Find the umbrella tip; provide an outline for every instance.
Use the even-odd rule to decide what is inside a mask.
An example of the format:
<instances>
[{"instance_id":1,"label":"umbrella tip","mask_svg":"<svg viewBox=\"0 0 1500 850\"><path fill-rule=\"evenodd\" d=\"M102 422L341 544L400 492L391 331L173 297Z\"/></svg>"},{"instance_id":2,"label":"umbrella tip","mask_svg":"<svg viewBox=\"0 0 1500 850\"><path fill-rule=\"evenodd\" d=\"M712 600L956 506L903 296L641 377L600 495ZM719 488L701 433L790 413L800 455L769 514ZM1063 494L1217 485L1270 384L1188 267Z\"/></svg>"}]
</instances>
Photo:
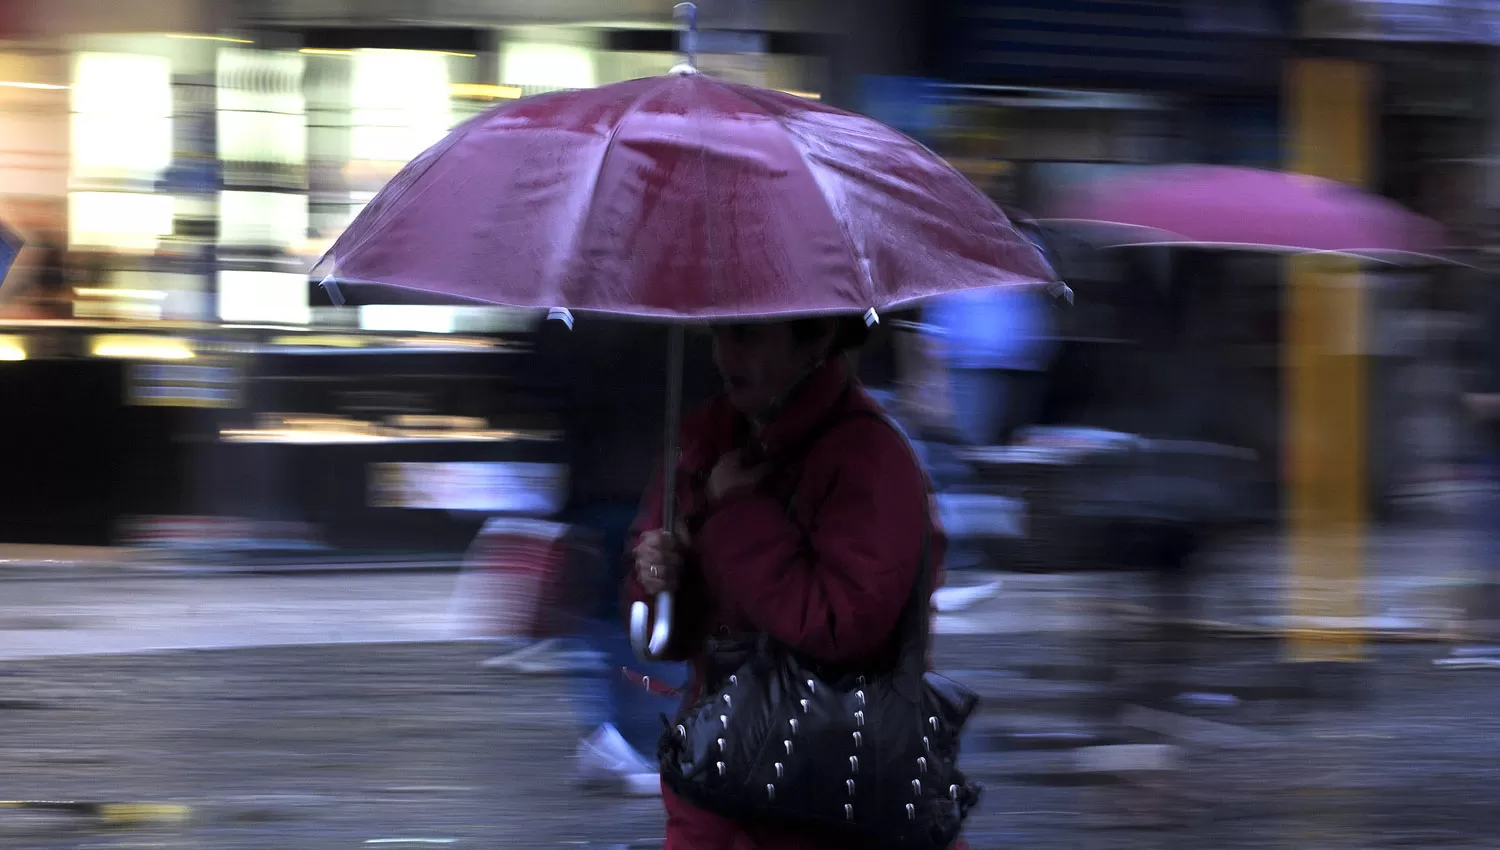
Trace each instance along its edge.
<instances>
[{"instance_id":1,"label":"umbrella tip","mask_svg":"<svg viewBox=\"0 0 1500 850\"><path fill-rule=\"evenodd\" d=\"M548 311L547 319L561 321L570 332L574 327L575 321L574 317L570 310L563 308L554 308Z\"/></svg>"},{"instance_id":2,"label":"umbrella tip","mask_svg":"<svg viewBox=\"0 0 1500 850\"><path fill-rule=\"evenodd\" d=\"M880 320L877 311L873 308L871 308L864 314L863 319L866 327L871 327L879 323Z\"/></svg>"},{"instance_id":3,"label":"umbrella tip","mask_svg":"<svg viewBox=\"0 0 1500 850\"><path fill-rule=\"evenodd\" d=\"M690 68L695 65L697 58L697 37L698 33L697 18L697 6L691 2L682 2L674 6L674 16L680 28L680 51L684 57L684 64ZM678 72L675 67L672 72L675 76Z\"/></svg>"},{"instance_id":4,"label":"umbrella tip","mask_svg":"<svg viewBox=\"0 0 1500 850\"><path fill-rule=\"evenodd\" d=\"M346 300L337 282L330 275L319 284L329 298L334 307L342 307L346 305Z\"/></svg>"}]
</instances>

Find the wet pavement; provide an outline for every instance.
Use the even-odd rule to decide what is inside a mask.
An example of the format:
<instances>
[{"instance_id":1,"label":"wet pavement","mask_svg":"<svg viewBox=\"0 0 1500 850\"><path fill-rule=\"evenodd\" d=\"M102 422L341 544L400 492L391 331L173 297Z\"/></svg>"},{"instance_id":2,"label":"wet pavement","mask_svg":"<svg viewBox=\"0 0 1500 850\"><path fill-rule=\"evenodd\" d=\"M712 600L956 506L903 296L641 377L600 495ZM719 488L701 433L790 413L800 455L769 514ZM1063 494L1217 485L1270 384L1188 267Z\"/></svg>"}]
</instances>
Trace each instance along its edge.
<instances>
[{"instance_id":1,"label":"wet pavement","mask_svg":"<svg viewBox=\"0 0 1500 850\"><path fill-rule=\"evenodd\" d=\"M0 798L158 801L191 805L190 824L107 828L80 817L0 809L0 846L7 848L285 848L626 846L661 835L658 801L579 796L567 784L576 733L565 680L509 677L478 669L483 648L472 644L426 643L294 647L11 660L0 666ZM1493 710L1500 674L1438 672L1428 663L1436 649L1410 645L1384 648L1361 701L1253 700L1166 724L1169 733L1133 740L1130 747L1074 749L990 737L969 762L989 791L969 830L973 846L1045 848L1492 848L1500 827L1500 718ZM964 635L939 640L939 663L979 687L988 698L983 724L1076 724L1102 705L1099 685L1061 673L1067 661L1086 661L1091 645L1076 636ZM1220 675L1263 668L1271 658L1268 644L1239 642L1204 648L1204 671Z\"/></svg>"}]
</instances>

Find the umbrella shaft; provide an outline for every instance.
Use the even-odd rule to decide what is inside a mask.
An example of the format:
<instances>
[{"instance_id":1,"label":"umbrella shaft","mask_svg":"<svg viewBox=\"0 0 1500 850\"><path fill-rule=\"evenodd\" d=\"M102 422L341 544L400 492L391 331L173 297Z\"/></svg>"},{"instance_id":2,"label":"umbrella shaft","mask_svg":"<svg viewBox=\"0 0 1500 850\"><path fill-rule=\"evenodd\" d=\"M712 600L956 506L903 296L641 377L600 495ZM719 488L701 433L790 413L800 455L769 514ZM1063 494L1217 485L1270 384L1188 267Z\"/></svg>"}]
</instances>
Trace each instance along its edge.
<instances>
[{"instance_id":1,"label":"umbrella shaft","mask_svg":"<svg viewBox=\"0 0 1500 850\"><path fill-rule=\"evenodd\" d=\"M679 451L679 433L682 403L686 329L683 325L673 323L668 330L667 360L666 364L667 386L665 409L665 444L662 485L663 511L663 530L671 531L675 528L676 512L676 475Z\"/></svg>"}]
</instances>

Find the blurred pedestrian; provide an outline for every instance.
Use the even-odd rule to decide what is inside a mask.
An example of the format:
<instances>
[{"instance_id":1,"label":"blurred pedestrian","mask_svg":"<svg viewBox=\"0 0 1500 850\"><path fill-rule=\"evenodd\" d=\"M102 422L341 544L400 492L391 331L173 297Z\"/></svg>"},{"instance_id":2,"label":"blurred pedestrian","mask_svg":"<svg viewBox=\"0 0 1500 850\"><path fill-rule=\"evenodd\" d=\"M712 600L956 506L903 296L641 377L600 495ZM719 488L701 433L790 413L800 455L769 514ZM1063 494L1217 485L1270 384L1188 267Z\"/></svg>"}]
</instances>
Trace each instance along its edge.
<instances>
[{"instance_id":1,"label":"blurred pedestrian","mask_svg":"<svg viewBox=\"0 0 1500 850\"><path fill-rule=\"evenodd\" d=\"M684 709L718 676L708 665L707 638L762 633L816 661L837 664L893 664L900 618L923 563L939 564L943 539L927 530L935 527L922 471L900 432L881 420L881 410L852 375L842 352L862 341L864 327L826 318L718 328L714 332L714 358L723 378L725 394L684 419L677 491L682 522L672 531L661 531L660 480L653 486L635 526L633 575L627 584L627 602L669 589L677 592L677 612L668 657L692 660L694 674L685 696ZM839 844L764 824L739 822L696 807L664 788L667 823L666 850L710 850L754 847L763 850L836 850Z\"/></svg>"},{"instance_id":2,"label":"blurred pedestrian","mask_svg":"<svg viewBox=\"0 0 1500 850\"><path fill-rule=\"evenodd\" d=\"M941 338L929 351L940 354L949 384L944 402L958 436L970 446L981 447L1007 444L1017 428L1030 424L1038 413L1046 388L1046 371L1058 351L1057 330L1053 308L1061 288L1005 287L955 293L933 300L924 311L928 330ZM1044 257L1053 262L1041 229L1023 214L1012 212L1011 217L1019 230Z\"/></svg>"},{"instance_id":3,"label":"blurred pedestrian","mask_svg":"<svg viewBox=\"0 0 1500 850\"><path fill-rule=\"evenodd\" d=\"M37 266L35 285L35 299L42 312L50 318L66 319L72 317L72 296L68 255L63 241L56 233L48 232L41 237L36 245L41 255Z\"/></svg>"},{"instance_id":4,"label":"blurred pedestrian","mask_svg":"<svg viewBox=\"0 0 1500 850\"><path fill-rule=\"evenodd\" d=\"M1459 649L1453 658L1444 660L1444 666L1479 667L1500 667L1500 289L1495 273L1490 273L1480 282L1479 329L1473 350L1472 378L1463 397L1464 408L1475 424L1478 437L1474 464L1479 484L1472 506L1473 527L1478 539L1478 570L1469 600L1470 644Z\"/></svg>"},{"instance_id":5,"label":"blurred pedestrian","mask_svg":"<svg viewBox=\"0 0 1500 850\"><path fill-rule=\"evenodd\" d=\"M574 636L533 642L486 661L489 669L534 674L563 674L575 677L582 732L575 765L576 779L588 789L655 796L660 786L652 755L661 729L660 714L672 710L672 698L653 693L634 679L637 673L659 683L682 683L688 676L682 663L648 664L637 661L618 623L618 590L627 569L626 537L638 508L640 495L656 468L651 447L660 441L665 400L665 331L646 324L590 318L574 331L558 321L546 321L536 333L534 368L560 418L570 471L567 502L558 520L592 534L605 573L585 609L556 619L582 623ZM700 355L685 377L685 398L706 398L713 380ZM693 337L690 347L706 348L706 339Z\"/></svg>"},{"instance_id":6,"label":"blurred pedestrian","mask_svg":"<svg viewBox=\"0 0 1500 850\"><path fill-rule=\"evenodd\" d=\"M1051 314L1050 295L1036 288L997 288L949 295L935 301L928 309L927 321L940 336L951 394L951 411L956 431L968 445L979 447L1008 443L1016 429L1032 422L1045 390L1045 372L1056 350L1055 331Z\"/></svg>"}]
</instances>

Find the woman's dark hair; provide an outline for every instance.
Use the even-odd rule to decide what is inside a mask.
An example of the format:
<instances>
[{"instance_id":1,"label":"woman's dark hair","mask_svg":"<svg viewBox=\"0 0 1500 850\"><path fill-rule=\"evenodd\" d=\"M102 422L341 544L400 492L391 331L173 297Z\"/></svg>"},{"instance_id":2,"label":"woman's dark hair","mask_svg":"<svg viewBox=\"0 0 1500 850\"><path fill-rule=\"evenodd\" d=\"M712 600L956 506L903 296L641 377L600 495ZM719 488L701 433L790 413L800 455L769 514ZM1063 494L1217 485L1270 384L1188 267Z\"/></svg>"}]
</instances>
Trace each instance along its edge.
<instances>
[{"instance_id":1,"label":"woman's dark hair","mask_svg":"<svg viewBox=\"0 0 1500 850\"><path fill-rule=\"evenodd\" d=\"M862 317L817 317L792 320L789 325L794 340L800 344L816 340L827 332L831 322L833 326L834 337L828 355L834 355L858 348L864 344L869 335L869 329Z\"/></svg>"}]
</instances>

